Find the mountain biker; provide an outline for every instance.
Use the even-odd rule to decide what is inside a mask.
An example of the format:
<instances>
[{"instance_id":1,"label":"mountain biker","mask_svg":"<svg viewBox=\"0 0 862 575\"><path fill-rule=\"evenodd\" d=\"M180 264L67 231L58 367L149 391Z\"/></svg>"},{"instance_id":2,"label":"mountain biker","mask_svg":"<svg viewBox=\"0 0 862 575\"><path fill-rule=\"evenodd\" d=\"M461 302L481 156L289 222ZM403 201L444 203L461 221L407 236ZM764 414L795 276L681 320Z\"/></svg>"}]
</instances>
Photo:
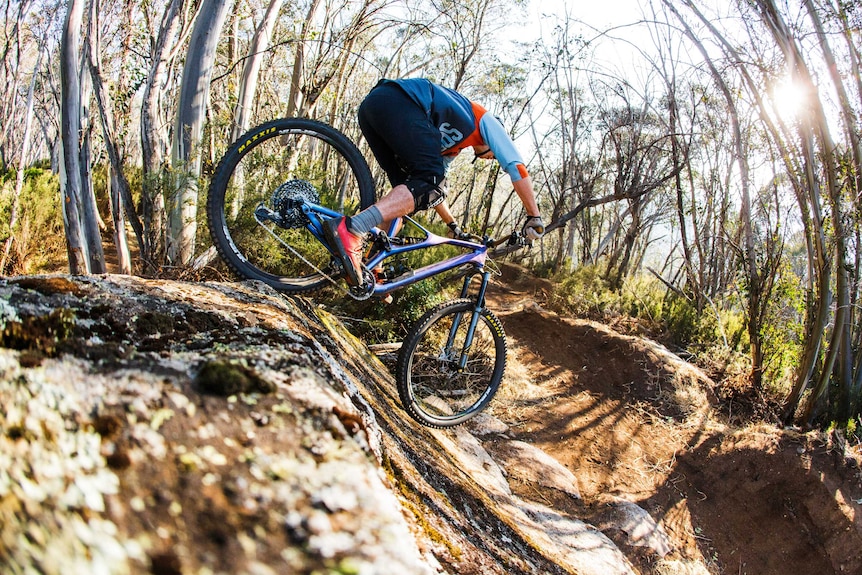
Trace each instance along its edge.
<instances>
[{"instance_id":1,"label":"mountain biker","mask_svg":"<svg viewBox=\"0 0 862 575\"><path fill-rule=\"evenodd\" d=\"M472 147L475 159L496 159L511 178L513 186L527 213L522 232L530 239L538 239L544 234L544 227L529 174L514 144L499 120L481 106L455 91L420 78L396 80L383 79L371 90L359 107L358 116L360 128L376 159L388 176L392 189L373 205L354 216L333 218L325 222L324 230L327 240L342 261L350 285L360 285L361 281L363 238L372 228L401 217L433 206L455 234L457 226L445 203L444 179L449 163L465 148Z\"/></svg>"}]
</instances>

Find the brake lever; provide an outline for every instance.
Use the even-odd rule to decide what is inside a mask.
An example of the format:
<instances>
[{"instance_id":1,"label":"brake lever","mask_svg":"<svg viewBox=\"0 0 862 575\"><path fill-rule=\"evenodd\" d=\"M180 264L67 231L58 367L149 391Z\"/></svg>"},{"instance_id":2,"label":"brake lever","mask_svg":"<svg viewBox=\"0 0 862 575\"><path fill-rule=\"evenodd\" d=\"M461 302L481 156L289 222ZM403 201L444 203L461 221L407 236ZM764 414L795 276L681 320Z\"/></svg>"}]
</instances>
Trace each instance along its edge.
<instances>
[{"instance_id":1,"label":"brake lever","mask_svg":"<svg viewBox=\"0 0 862 575\"><path fill-rule=\"evenodd\" d=\"M520 248L532 248L532 242L523 234L517 231L513 231L507 238L491 243L490 255L493 257L504 255L515 251Z\"/></svg>"},{"instance_id":2,"label":"brake lever","mask_svg":"<svg viewBox=\"0 0 862 575\"><path fill-rule=\"evenodd\" d=\"M515 230L511 234L507 243L508 246L520 246L531 247L533 242L522 233Z\"/></svg>"}]
</instances>

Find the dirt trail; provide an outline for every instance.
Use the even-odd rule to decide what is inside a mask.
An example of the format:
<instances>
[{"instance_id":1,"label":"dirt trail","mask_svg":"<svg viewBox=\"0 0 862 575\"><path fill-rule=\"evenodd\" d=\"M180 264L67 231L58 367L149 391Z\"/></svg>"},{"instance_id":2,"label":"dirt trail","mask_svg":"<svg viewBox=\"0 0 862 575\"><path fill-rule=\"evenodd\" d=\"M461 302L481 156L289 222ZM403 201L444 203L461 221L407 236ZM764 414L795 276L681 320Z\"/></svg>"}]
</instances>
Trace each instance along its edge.
<instances>
[{"instance_id":1,"label":"dirt trail","mask_svg":"<svg viewBox=\"0 0 862 575\"><path fill-rule=\"evenodd\" d=\"M621 335L593 322L565 319L540 308L550 285L507 265L502 278L489 292L489 306L504 324L510 343L509 376L491 410L510 425L515 438L539 446L577 475L583 504L543 493L555 505L601 524L608 497L617 496L637 503L661 523L674 542L675 550L663 563L696 559L715 574L786 575L862 574L862 477L856 456L822 434L781 430L762 424L731 426L716 405L712 381L648 341ZM630 552L642 573L659 573L656 557L634 548ZM523 489L536 493L536 486L523 485Z\"/></svg>"}]
</instances>

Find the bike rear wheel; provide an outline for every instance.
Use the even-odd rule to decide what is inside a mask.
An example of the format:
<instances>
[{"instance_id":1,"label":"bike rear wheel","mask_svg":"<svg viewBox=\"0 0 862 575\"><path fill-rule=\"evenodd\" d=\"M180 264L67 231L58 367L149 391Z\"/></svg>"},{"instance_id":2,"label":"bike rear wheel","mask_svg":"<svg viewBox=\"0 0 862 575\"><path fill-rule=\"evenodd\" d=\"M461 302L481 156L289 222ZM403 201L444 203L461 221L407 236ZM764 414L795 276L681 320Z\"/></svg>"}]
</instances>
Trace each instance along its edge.
<instances>
[{"instance_id":1,"label":"bike rear wheel","mask_svg":"<svg viewBox=\"0 0 862 575\"><path fill-rule=\"evenodd\" d=\"M292 293L308 292L322 288L327 282L325 275L338 275L339 270L326 246L305 227L307 221L299 209L285 208L285 198L295 196L297 188L311 201L348 216L373 204L375 199L373 178L365 159L355 145L343 134L327 124L305 118L285 118L271 121L252 129L230 146L218 165L211 182L206 207L212 242L231 271L245 278L263 281L277 290ZM255 210L262 205L279 215L279 221L255 219Z\"/></svg>"},{"instance_id":2,"label":"bike rear wheel","mask_svg":"<svg viewBox=\"0 0 862 575\"><path fill-rule=\"evenodd\" d=\"M498 318L485 308L475 312L476 301L468 299L459 299L439 305L425 314L410 330L401 347L396 367L396 377L399 395L405 408L411 416L422 424L433 427L451 427L463 423L483 410L490 403L498 389L505 370L507 346L504 331ZM465 350L465 338L472 320L478 315L471 345Z\"/></svg>"}]
</instances>

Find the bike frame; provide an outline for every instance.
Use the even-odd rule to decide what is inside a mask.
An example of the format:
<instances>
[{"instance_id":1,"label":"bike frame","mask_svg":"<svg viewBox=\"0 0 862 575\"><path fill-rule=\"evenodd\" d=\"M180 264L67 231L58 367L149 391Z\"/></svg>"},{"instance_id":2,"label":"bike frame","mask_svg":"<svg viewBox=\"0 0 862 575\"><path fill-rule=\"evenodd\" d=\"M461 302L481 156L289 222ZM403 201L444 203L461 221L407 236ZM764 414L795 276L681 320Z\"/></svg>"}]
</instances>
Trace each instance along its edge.
<instances>
[{"instance_id":1,"label":"bike frame","mask_svg":"<svg viewBox=\"0 0 862 575\"><path fill-rule=\"evenodd\" d=\"M373 269L387 258L414 251L444 245L450 245L465 249L465 253L424 266L415 270L407 277L384 283L376 280L369 295L382 296L401 288L464 265L472 265L481 276L481 281L475 300L475 305L459 357L459 370L465 370L475 332L485 300L485 295L490 278L490 272L485 267L489 245L488 238L482 243L444 237L433 233L406 215L404 218L426 234L425 238L417 242L404 245L393 245L386 240L384 247L365 263L366 267ZM309 220L308 229L332 254L332 250L324 238L322 214L329 217L341 217L340 213L315 204L302 203L301 208ZM451 327L443 353L447 353L452 349L460 320L458 316ZM469 274L464 280L460 298L468 297L470 284L475 274ZM392 237L401 226L401 218L396 218L390 225L387 237ZM376 227L372 232L376 235L386 233Z\"/></svg>"},{"instance_id":2,"label":"bike frame","mask_svg":"<svg viewBox=\"0 0 862 575\"><path fill-rule=\"evenodd\" d=\"M388 244L364 264L371 270L388 258L413 251L444 245L452 245L469 251L414 270L411 276L384 283L376 280L370 295L381 296L441 273L466 265L472 266L483 276L477 301L479 309L484 305L484 297L490 274L484 269L489 246L483 243L440 236L428 230L410 217L403 217L426 234L425 238L415 243L399 245ZM301 208L309 220L308 230L331 252L323 233L323 223L326 219L319 216L340 217L341 213L316 204L303 203ZM387 237L391 237L397 230L401 222L401 217L391 223ZM473 276L468 276L462 289L462 297L466 297L470 281ZM382 230L375 228L373 234L384 234Z\"/></svg>"}]
</instances>

